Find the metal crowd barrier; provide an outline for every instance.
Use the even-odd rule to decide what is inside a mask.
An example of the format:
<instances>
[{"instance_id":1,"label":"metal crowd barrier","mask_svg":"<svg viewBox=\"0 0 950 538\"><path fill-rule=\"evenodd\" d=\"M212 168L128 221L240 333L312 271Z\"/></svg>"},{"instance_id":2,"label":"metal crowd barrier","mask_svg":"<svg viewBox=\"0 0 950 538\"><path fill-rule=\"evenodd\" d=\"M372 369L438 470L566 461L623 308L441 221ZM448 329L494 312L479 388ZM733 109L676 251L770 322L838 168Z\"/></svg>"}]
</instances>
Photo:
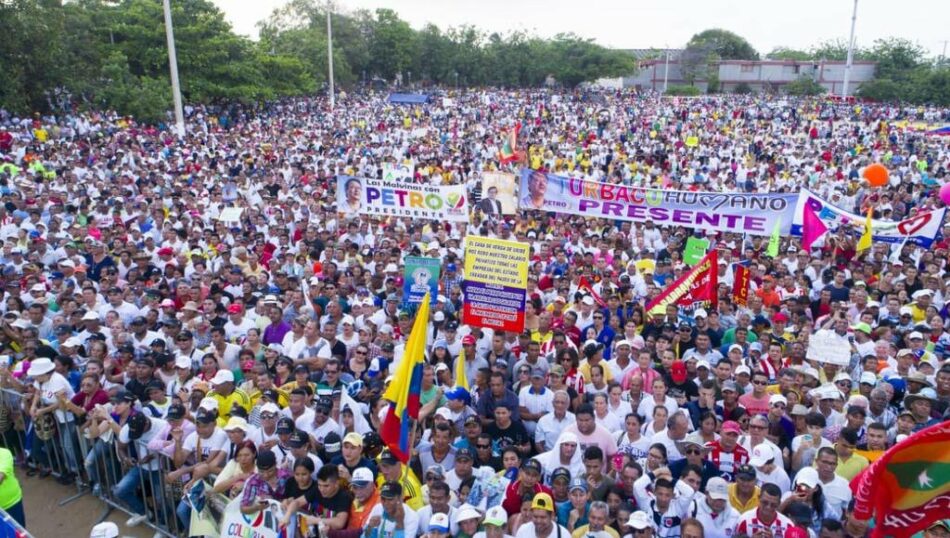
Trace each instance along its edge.
<instances>
[{"instance_id":1,"label":"metal crowd barrier","mask_svg":"<svg viewBox=\"0 0 950 538\"><path fill-rule=\"evenodd\" d=\"M33 538L35 537L24 528L12 517L4 510L0 508L0 536L20 538Z\"/></svg>"},{"instance_id":2,"label":"metal crowd barrier","mask_svg":"<svg viewBox=\"0 0 950 538\"><path fill-rule=\"evenodd\" d=\"M102 513L97 522L103 521L114 508L131 516L146 515L148 520L142 522L155 531L171 538L187 535L187 529L181 529L175 511L181 496L181 487L167 483L166 474L174 469L171 460L162 454L148 451L143 443L137 443L137 454L148 454L150 461L145 464L121 460L114 434L108 441L99 438L90 439L77 428L75 422L56 423L49 436L37 431L24 404L24 395L12 389L4 388L0 390L0 444L13 452L17 465L39 472L49 470L52 477L74 476L76 492L59 502L59 506L64 506L83 496L91 493L104 504ZM144 506L145 514L136 514L129 502Z\"/></svg>"}]
</instances>

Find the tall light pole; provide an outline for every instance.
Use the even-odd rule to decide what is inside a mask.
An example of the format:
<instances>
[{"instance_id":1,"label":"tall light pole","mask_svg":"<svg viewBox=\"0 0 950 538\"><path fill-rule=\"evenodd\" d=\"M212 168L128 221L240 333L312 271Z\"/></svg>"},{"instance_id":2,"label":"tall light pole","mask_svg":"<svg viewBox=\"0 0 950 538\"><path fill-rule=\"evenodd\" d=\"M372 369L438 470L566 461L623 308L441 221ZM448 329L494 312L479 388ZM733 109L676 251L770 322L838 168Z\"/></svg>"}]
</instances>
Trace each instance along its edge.
<instances>
[{"instance_id":1,"label":"tall light pole","mask_svg":"<svg viewBox=\"0 0 950 538\"><path fill-rule=\"evenodd\" d=\"M329 72L328 76L329 84L329 100L331 111L335 106L334 72L333 63L332 30L331 17L331 11L332 5L328 1L326 17L327 30L328 46L328 68Z\"/></svg>"},{"instance_id":2,"label":"tall light pole","mask_svg":"<svg viewBox=\"0 0 950 538\"><path fill-rule=\"evenodd\" d=\"M667 90L668 80L669 67L670 57L670 50L671 49L667 48L666 53L666 57L664 73L663 93L666 94Z\"/></svg>"},{"instance_id":3,"label":"tall light pole","mask_svg":"<svg viewBox=\"0 0 950 538\"><path fill-rule=\"evenodd\" d=\"M854 4L851 22L851 26L846 65L844 73L842 91L842 97L847 97L851 71L853 60L853 53L855 37L856 13L857 15L858 0L854 0Z\"/></svg>"},{"instance_id":4,"label":"tall light pole","mask_svg":"<svg viewBox=\"0 0 950 538\"><path fill-rule=\"evenodd\" d=\"M170 69L170 73L173 95L176 129L179 136L184 136L185 132L184 124L182 100L181 95L174 36L171 13L170 0L163 0L163 7Z\"/></svg>"}]
</instances>

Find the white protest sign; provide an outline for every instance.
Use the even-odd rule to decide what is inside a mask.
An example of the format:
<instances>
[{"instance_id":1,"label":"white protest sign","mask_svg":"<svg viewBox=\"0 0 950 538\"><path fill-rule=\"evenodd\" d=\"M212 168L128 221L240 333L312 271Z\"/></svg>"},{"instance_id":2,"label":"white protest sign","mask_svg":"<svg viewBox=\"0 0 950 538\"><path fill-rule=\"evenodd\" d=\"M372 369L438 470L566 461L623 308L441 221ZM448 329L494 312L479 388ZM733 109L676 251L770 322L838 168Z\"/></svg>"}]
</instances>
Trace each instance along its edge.
<instances>
[{"instance_id":1,"label":"white protest sign","mask_svg":"<svg viewBox=\"0 0 950 538\"><path fill-rule=\"evenodd\" d=\"M821 330L809 336L809 342L805 358L825 363L830 363L842 366L846 366L850 364L851 354L851 346L849 340L830 330Z\"/></svg>"},{"instance_id":2,"label":"white protest sign","mask_svg":"<svg viewBox=\"0 0 950 538\"><path fill-rule=\"evenodd\" d=\"M384 163L382 167L383 171L383 180L390 181L412 181L414 176L414 165Z\"/></svg>"},{"instance_id":3,"label":"white protest sign","mask_svg":"<svg viewBox=\"0 0 950 538\"><path fill-rule=\"evenodd\" d=\"M221 210L217 220L224 222L235 223L240 222L241 216L244 210L243 208L235 207L229 207Z\"/></svg>"}]
</instances>

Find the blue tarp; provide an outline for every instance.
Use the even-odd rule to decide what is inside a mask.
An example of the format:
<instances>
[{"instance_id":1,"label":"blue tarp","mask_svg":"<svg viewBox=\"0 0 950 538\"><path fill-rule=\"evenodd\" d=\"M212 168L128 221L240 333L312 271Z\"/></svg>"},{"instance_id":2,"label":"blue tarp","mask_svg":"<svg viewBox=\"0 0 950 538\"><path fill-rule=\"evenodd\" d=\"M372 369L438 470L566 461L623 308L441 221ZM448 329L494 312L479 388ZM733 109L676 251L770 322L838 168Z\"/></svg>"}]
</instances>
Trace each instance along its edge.
<instances>
[{"instance_id":1,"label":"blue tarp","mask_svg":"<svg viewBox=\"0 0 950 538\"><path fill-rule=\"evenodd\" d=\"M404 104L423 104L427 102L430 97L426 94L398 93L391 93L388 98L389 103Z\"/></svg>"}]
</instances>

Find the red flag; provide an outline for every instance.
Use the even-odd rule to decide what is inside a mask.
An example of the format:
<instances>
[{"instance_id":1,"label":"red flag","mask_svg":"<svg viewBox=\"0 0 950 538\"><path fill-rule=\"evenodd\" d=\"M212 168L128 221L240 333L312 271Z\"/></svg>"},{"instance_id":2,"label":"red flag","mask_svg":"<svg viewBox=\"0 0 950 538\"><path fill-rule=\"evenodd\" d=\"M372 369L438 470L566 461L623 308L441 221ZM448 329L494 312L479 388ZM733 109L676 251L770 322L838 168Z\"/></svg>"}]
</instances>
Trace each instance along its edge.
<instances>
[{"instance_id":1,"label":"red flag","mask_svg":"<svg viewBox=\"0 0 950 538\"><path fill-rule=\"evenodd\" d=\"M646 306L647 316L661 316L665 314L666 307L671 304L688 307L692 307L699 303L703 303L712 308L716 308L718 304L718 257L717 250L712 250L699 261L691 270L669 286Z\"/></svg>"},{"instance_id":2,"label":"red flag","mask_svg":"<svg viewBox=\"0 0 950 538\"><path fill-rule=\"evenodd\" d=\"M750 280L750 273L748 268L742 265L737 265L735 271L734 284L732 294L733 303L737 306L747 306Z\"/></svg>"},{"instance_id":3,"label":"red flag","mask_svg":"<svg viewBox=\"0 0 950 538\"><path fill-rule=\"evenodd\" d=\"M924 529L934 521L945 517L950 510L950 421L945 421L914 434L891 448L868 468L866 472L857 476L851 483L855 493L854 515L860 519L868 519L873 515L876 524L872 532L872 538L906 538Z\"/></svg>"},{"instance_id":4,"label":"red flag","mask_svg":"<svg viewBox=\"0 0 950 538\"><path fill-rule=\"evenodd\" d=\"M578 285L578 289L585 291L590 294L593 298L602 308L606 308L607 306L606 302L595 292L592 286L589 281L585 277L581 277Z\"/></svg>"}]
</instances>

